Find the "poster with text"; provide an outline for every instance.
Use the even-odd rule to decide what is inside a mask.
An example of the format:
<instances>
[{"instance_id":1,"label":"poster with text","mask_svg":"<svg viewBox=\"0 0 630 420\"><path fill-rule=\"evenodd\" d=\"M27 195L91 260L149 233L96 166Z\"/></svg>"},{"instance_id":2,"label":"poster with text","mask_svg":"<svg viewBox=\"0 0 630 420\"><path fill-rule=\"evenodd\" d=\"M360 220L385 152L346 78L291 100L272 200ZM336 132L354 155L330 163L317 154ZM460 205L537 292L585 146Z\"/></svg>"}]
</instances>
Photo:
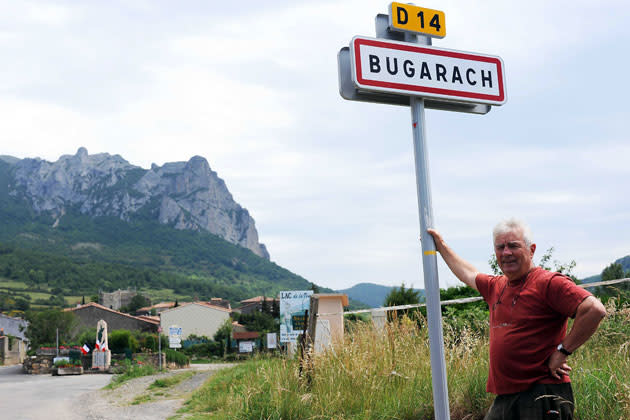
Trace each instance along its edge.
<instances>
[{"instance_id":1,"label":"poster with text","mask_svg":"<svg viewBox=\"0 0 630 420\"><path fill-rule=\"evenodd\" d=\"M298 336L303 333L306 326L306 316L310 303L310 297L314 291L280 291L280 343L295 342Z\"/></svg>"}]
</instances>

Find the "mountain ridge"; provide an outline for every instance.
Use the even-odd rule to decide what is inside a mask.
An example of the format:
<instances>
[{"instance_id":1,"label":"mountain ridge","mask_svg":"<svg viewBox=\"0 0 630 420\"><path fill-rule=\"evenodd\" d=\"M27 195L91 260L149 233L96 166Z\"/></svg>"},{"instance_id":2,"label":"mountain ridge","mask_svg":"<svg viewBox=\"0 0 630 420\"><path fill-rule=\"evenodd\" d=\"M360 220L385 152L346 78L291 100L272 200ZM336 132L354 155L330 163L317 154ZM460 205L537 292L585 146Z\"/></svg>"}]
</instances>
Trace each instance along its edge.
<instances>
[{"instance_id":1,"label":"mountain ridge","mask_svg":"<svg viewBox=\"0 0 630 420\"><path fill-rule=\"evenodd\" d=\"M86 148L80 147L75 155L62 155L55 163L36 158L19 159L4 155L1 161L10 166L7 171L7 194L15 199L26 201L37 215L51 217L54 228L70 209L92 217L113 216L128 222L139 218L152 219L180 230L204 230L217 235L230 242L248 248L257 255L269 259L269 254L264 244L259 243L255 222L247 210L235 202L225 183L210 167L206 159L196 155L186 162L168 162L161 166L153 164L149 170L131 164L120 156L104 153L89 155Z\"/></svg>"},{"instance_id":2,"label":"mountain ridge","mask_svg":"<svg viewBox=\"0 0 630 420\"><path fill-rule=\"evenodd\" d=\"M365 304L373 308L383 307L384 301L389 292L396 287L380 285L367 282L363 282L346 289L337 290L337 292L347 294L349 298ZM425 294L424 289L413 289L420 293L420 297L424 298Z\"/></svg>"},{"instance_id":3,"label":"mountain ridge","mask_svg":"<svg viewBox=\"0 0 630 420\"><path fill-rule=\"evenodd\" d=\"M66 296L130 287L145 290L164 290L164 295L174 293L186 299L224 297L234 302L259 295L273 296L282 290L309 290L315 286L311 282L271 261L264 245L258 243L254 222L247 210L234 201L225 184L211 169L204 158L196 156L185 162L172 162L146 170L130 164L118 155L100 154L90 155L82 148L74 155L65 155L53 163L37 159L19 159L4 155L0 157L0 281L15 281L31 290L56 290ZM211 221L220 224L215 230L202 228Z\"/></svg>"}]
</instances>

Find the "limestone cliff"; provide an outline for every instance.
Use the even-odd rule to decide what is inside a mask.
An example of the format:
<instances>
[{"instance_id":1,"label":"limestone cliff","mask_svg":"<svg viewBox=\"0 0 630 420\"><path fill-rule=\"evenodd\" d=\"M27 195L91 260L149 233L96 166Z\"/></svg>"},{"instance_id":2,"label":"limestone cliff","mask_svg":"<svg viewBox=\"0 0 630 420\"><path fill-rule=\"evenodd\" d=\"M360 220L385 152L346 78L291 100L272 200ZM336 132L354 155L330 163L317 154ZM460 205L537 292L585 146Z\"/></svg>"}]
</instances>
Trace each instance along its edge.
<instances>
[{"instance_id":1,"label":"limestone cliff","mask_svg":"<svg viewBox=\"0 0 630 420\"><path fill-rule=\"evenodd\" d=\"M80 148L75 155L63 155L55 163L37 159L18 159L2 156L3 160L12 166L12 177L8 186L9 194L26 198L36 212L50 214L57 222L70 208L91 216L113 216L129 221L137 217L148 217L177 229L206 230L221 237L230 242L249 249L259 256L269 259L269 255L264 245L259 242L254 220L245 209L235 202L226 185L211 169L206 159L196 156L185 162L166 163L162 166L153 165L149 170L132 165L118 155L102 154L89 155L85 148Z\"/></svg>"}]
</instances>

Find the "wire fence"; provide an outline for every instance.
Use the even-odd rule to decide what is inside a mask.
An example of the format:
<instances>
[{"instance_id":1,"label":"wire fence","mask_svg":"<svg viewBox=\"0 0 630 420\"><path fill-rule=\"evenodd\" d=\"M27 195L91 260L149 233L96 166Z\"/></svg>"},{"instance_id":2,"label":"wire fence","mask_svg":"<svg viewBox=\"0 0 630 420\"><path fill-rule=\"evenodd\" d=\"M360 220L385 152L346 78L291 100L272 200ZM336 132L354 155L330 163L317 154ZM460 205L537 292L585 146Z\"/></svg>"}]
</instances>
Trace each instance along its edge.
<instances>
[{"instance_id":1,"label":"wire fence","mask_svg":"<svg viewBox=\"0 0 630 420\"><path fill-rule=\"evenodd\" d=\"M418 304L413 304L393 306L359 310L343 312L344 315L353 314L379 312L409 309L427 306L424 302ZM583 288L591 288L616 284L618 284L630 281L630 278L625 278L623 279L618 279L592 283L580 284L579 286ZM449 300L442 301L440 302L442 306L448 305L469 303L483 300L483 297L480 296L476 297L472 297ZM339 315L338 311L337 313L325 313L317 314L317 316Z\"/></svg>"}]
</instances>

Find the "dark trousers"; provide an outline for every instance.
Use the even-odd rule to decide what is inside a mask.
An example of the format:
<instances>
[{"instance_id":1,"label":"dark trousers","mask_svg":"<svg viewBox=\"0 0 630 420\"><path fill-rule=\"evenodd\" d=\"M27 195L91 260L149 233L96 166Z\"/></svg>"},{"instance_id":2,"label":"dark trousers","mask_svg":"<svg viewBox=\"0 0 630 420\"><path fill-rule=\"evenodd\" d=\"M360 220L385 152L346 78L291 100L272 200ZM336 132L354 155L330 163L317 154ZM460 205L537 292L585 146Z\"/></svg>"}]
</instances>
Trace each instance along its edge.
<instances>
[{"instance_id":1,"label":"dark trousers","mask_svg":"<svg viewBox=\"0 0 630 420\"><path fill-rule=\"evenodd\" d=\"M570 383L563 384L536 384L526 391L512 394L506 394L497 396L484 420L573 420L574 402L573 391Z\"/></svg>"}]
</instances>

